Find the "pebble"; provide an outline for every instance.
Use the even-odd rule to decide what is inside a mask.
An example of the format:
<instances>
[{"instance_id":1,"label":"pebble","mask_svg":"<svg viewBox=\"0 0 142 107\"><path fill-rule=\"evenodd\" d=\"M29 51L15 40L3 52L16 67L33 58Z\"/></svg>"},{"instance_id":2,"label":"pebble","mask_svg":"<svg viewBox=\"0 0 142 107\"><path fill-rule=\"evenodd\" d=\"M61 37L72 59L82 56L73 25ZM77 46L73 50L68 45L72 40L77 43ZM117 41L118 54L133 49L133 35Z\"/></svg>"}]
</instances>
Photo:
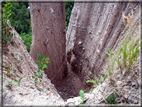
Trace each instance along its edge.
<instances>
[{"instance_id":1,"label":"pebble","mask_svg":"<svg viewBox=\"0 0 142 107\"><path fill-rule=\"evenodd\" d=\"M132 102L133 102L133 101L129 95L128 100Z\"/></svg>"},{"instance_id":2,"label":"pebble","mask_svg":"<svg viewBox=\"0 0 142 107\"><path fill-rule=\"evenodd\" d=\"M130 80L131 78L131 76L126 77Z\"/></svg>"},{"instance_id":3,"label":"pebble","mask_svg":"<svg viewBox=\"0 0 142 107\"><path fill-rule=\"evenodd\" d=\"M91 32L93 31L89 31L89 34L93 33Z\"/></svg>"},{"instance_id":4,"label":"pebble","mask_svg":"<svg viewBox=\"0 0 142 107\"><path fill-rule=\"evenodd\" d=\"M81 40L78 44L78 45L82 44Z\"/></svg>"},{"instance_id":5,"label":"pebble","mask_svg":"<svg viewBox=\"0 0 142 107\"><path fill-rule=\"evenodd\" d=\"M85 48L81 49L84 50L85 50Z\"/></svg>"},{"instance_id":6,"label":"pebble","mask_svg":"<svg viewBox=\"0 0 142 107\"><path fill-rule=\"evenodd\" d=\"M136 86L136 83L134 82L132 82L132 87Z\"/></svg>"},{"instance_id":7,"label":"pebble","mask_svg":"<svg viewBox=\"0 0 142 107\"><path fill-rule=\"evenodd\" d=\"M122 80L126 78L124 77L122 77Z\"/></svg>"},{"instance_id":8,"label":"pebble","mask_svg":"<svg viewBox=\"0 0 142 107\"><path fill-rule=\"evenodd\" d=\"M134 104L138 104L138 101L136 100L134 100Z\"/></svg>"},{"instance_id":9,"label":"pebble","mask_svg":"<svg viewBox=\"0 0 142 107\"><path fill-rule=\"evenodd\" d=\"M26 87L29 87L29 85L25 84Z\"/></svg>"},{"instance_id":10,"label":"pebble","mask_svg":"<svg viewBox=\"0 0 142 107\"><path fill-rule=\"evenodd\" d=\"M50 27L47 27L47 31L49 28Z\"/></svg>"},{"instance_id":11,"label":"pebble","mask_svg":"<svg viewBox=\"0 0 142 107\"><path fill-rule=\"evenodd\" d=\"M141 80L138 80L138 84L140 85L141 84Z\"/></svg>"},{"instance_id":12,"label":"pebble","mask_svg":"<svg viewBox=\"0 0 142 107\"><path fill-rule=\"evenodd\" d=\"M125 99L128 99L128 95L124 95Z\"/></svg>"},{"instance_id":13,"label":"pebble","mask_svg":"<svg viewBox=\"0 0 142 107\"><path fill-rule=\"evenodd\" d=\"M127 83L130 83L131 81L132 80L127 80Z\"/></svg>"}]
</instances>

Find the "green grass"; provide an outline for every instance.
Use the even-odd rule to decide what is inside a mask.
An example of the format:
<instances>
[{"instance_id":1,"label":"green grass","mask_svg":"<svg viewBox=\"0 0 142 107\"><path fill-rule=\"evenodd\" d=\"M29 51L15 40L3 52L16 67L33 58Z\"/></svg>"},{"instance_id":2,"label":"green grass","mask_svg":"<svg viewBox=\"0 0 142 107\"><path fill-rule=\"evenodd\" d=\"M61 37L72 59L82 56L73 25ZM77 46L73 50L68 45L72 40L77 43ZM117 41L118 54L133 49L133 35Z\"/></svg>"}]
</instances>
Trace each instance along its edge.
<instances>
[{"instance_id":1,"label":"green grass","mask_svg":"<svg viewBox=\"0 0 142 107\"><path fill-rule=\"evenodd\" d=\"M108 65L108 70L109 76L113 75L113 69L115 64L115 60L117 62L118 66L121 71L121 74L124 69L128 71L132 69L135 65L137 62L137 58L140 50L140 46L139 39L136 43L135 41L136 37L134 36L134 32L131 25L134 23L135 24L139 32L138 26L133 22L132 18L133 20L133 9L132 11L132 15L128 14L130 15L129 17L124 15L124 12L122 12L122 16L125 27L126 27L125 36L123 40L123 42L122 47L121 45L118 53L114 53L112 49L108 48L108 49L110 53L107 52L106 54L109 56L108 59L110 61ZM125 19L126 19L128 23L128 27L126 26Z\"/></svg>"},{"instance_id":2,"label":"green grass","mask_svg":"<svg viewBox=\"0 0 142 107\"><path fill-rule=\"evenodd\" d=\"M118 103L114 94L113 93L105 99L107 101L104 103L109 104L118 104Z\"/></svg>"}]
</instances>

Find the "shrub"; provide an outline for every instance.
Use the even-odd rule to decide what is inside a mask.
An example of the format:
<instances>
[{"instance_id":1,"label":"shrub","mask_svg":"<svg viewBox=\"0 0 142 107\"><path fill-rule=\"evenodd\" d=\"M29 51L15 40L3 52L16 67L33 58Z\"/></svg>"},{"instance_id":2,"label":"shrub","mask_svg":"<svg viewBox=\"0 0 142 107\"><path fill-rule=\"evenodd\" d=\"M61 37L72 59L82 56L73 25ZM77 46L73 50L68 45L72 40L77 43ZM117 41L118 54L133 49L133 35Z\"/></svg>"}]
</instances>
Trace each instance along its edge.
<instances>
[{"instance_id":1,"label":"shrub","mask_svg":"<svg viewBox=\"0 0 142 107\"><path fill-rule=\"evenodd\" d=\"M111 95L106 98L106 102L104 103L109 104L117 104L117 101L114 94L112 93Z\"/></svg>"},{"instance_id":2,"label":"shrub","mask_svg":"<svg viewBox=\"0 0 142 107\"><path fill-rule=\"evenodd\" d=\"M43 72L44 68L48 68L49 67L45 64L48 64L50 59L48 58L50 57L45 58L41 53L36 55L38 55L39 60L37 60L38 64L38 68L37 72L33 72L34 74L35 75L31 77L36 80L34 80L35 83L39 82L38 83L42 82L41 78L43 77L44 70Z\"/></svg>"},{"instance_id":3,"label":"shrub","mask_svg":"<svg viewBox=\"0 0 142 107\"><path fill-rule=\"evenodd\" d=\"M104 79L108 78L105 76L105 74L100 75L102 76L104 80L103 81L99 81L97 77L95 76L94 75L95 80L87 80L86 83L89 83L90 82L94 84L94 88L96 88L98 84L104 83L102 82L106 80ZM91 88L91 93L93 91Z\"/></svg>"},{"instance_id":4,"label":"shrub","mask_svg":"<svg viewBox=\"0 0 142 107\"><path fill-rule=\"evenodd\" d=\"M81 101L77 101L81 103L81 105L83 105L83 101L85 96L84 95L84 91L82 90L80 90L79 94L81 98Z\"/></svg>"},{"instance_id":5,"label":"shrub","mask_svg":"<svg viewBox=\"0 0 142 107\"><path fill-rule=\"evenodd\" d=\"M8 46L10 45L8 44L14 44L14 41L13 43L12 38L14 38L14 34L12 35L13 34L9 31L13 28L10 27L9 20L11 16L11 3L7 2L3 5L5 6L2 8L3 10L2 27L2 31L3 37L2 38L3 50L6 51Z\"/></svg>"},{"instance_id":6,"label":"shrub","mask_svg":"<svg viewBox=\"0 0 142 107\"><path fill-rule=\"evenodd\" d=\"M25 45L28 52L30 52L30 48L32 41L32 32L31 32L27 34L26 33L22 33L18 35L23 39L21 40L23 40Z\"/></svg>"}]
</instances>

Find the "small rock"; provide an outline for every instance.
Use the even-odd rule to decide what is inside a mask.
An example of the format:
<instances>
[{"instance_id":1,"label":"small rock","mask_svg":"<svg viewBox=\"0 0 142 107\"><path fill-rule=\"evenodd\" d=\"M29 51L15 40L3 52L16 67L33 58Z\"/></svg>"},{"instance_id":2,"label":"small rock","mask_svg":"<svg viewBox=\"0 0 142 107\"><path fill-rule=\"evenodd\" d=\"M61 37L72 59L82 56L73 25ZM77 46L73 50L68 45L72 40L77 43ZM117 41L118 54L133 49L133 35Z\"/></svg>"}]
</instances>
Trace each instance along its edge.
<instances>
[{"instance_id":1,"label":"small rock","mask_svg":"<svg viewBox=\"0 0 142 107\"><path fill-rule=\"evenodd\" d=\"M136 89L140 88L138 87L138 86L134 88Z\"/></svg>"},{"instance_id":2,"label":"small rock","mask_svg":"<svg viewBox=\"0 0 142 107\"><path fill-rule=\"evenodd\" d=\"M132 80L127 80L127 83L130 83L131 81Z\"/></svg>"},{"instance_id":3,"label":"small rock","mask_svg":"<svg viewBox=\"0 0 142 107\"><path fill-rule=\"evenodd\" d=\"M116 77L116 78L118 81L120 77Z\"/></svg>"},{"instance_id":4,"label":"small rock","mask_svg":"<svg viewBox=\"0 0 142 107\"><path fill-rule=\"evenodd\" d=\"M126 77L130 80L131 78L131 76Z\"/></svg>"},{"instance_id":5,"label":"small rock","mask_svg":"<svg viewBox=\"0 0 142 107\"><path fill-rule=\"evenodd\" d=\"M78 44L78 45L82 44L81 40Z\"/></svg>"},{"instance_id":6,"label":"small rock","mask_svg":"<svg viewBox=\"0 0 142 107\"><path fill-rule=\"evenodd\" d=\"M138 84L140 85L141 84L141 80L138 80Z\"/></svg>"},{"instance_id":7,"label":"small rock","mask_svg":"<svg viewBox=\"0 0 142 107\"><path fill-rule=\"evenodd\" d=\"M49 28L50 27L45 28L48 30Z\"/></svg>"},{"instance_id":8,"label":"small rock","mask_svg":"<svg viewBox=\"0 0 142 107\"><path fill-rule=\"evenodd\" d=\"M126 78L124 77L122 77L122 80Z\"/></svg>"},{"instance_id":9,"label":"small rock","mask_svg":"<svg viewBox=\"0 0 142 107\"><path fill-rule=\"evenodd\" d=\"M131 91L129 91L129 94L135 93L137 91L135 90Z\"/></svg>"},{"instance_id":10,"label":"small rock","mask_svg":"<svg viewBox=\"0 0 142 107\"><path fill-rule=\"evenodd\" d=\"M122 87L123 86L123 82L121 81L117 81L116 84L118 87Z\"/></svg>"},{"instance_id":11,"label":"small rock","mask_svg":"<svg viewBox=\"0 0 142 107\"><path fill-rule=\"evenodd\" d=\"M91 32L93 31L89 31L89 34L93 33Z\"/></svg>"},{"instance_id":12,"label":"small rock","mask_svg":"<svg viewBox=\"0 0 142 107\"><path fill-rule=\"evenodd\" d=\"M132 82L132 87L136 86L136 83L134 82Z\"/></svg>"},{"instance_id":13,"label":"small rock","mask_svg":"<svg viewBox=\"0 0 142 107\"><path fill-rule=\"evenodd\" d=\"M133 102L133 101L129 95L128 100L132 102Z\"/></svg>"},{"instance_id":14,"label":"small rock","mask_svg":"<svg viewBox=\"0 0 142 107\"><path fill-rule=\"evenodd\" d=\"M134 104L138 104L138 101L136 100L135 99Z\"/></svg>"},{"instance_id":15,"label":"small rock","mask_svg":"<svg viewBox=\"0 0 142 107\"><path fill-rule=\"evenodd\" d=\"M50 8L52 14L54 11L51 7L51 10Z\"/></svg>"},{"instance_id":16,"label":"small rock","mask_svg":"<svg viewBox=\"0 0 142 107\"><path fill-rule=\"evenodd\" d=\"M124 95L125 99L128 99L128 95Z\"/></svg>"},{"instance_id":17,"label":"small rock","mask_svg":"<svg viewBox=\"0 0 142 107\"><path fill-rule=\"evenodd\" d=\"M25 84L26 87L29 87L29 85Z\"/></svg>"},{"instance_id":18,"label":"small rock","mask_svg":"<svg viewBox=\"0 0 142 107\"><path fill-rule=\"evenodd\" d=\"M63 31L65 34L66 30L66 29L64 29Z\"/></svg>"},{"instance_id":19,"label":"small rock","mask_svg":"<svg viewBox=\"0 0 142 107\"><path fill-rule=\"evenodd\" d=\"M85 48L81 49L84 50L85 50Z\"/></svg>"}]
</instances>

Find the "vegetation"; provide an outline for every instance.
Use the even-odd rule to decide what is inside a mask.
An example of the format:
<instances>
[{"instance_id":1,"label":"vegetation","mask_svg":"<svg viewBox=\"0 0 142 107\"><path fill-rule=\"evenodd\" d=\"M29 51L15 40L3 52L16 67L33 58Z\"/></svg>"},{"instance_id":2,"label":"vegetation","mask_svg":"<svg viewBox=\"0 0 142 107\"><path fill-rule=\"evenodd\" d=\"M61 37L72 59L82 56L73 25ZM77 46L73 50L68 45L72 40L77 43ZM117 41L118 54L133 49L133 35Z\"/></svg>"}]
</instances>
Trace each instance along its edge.
<instances>
[{"instance_id":1,"label":"vegetation","mask_svg":"<svg viewBox=\"0 0 142 107\"><path fill-rule=\"evenodd\" d=\"M126 18L129 23L128 24L129 26L128 27L126 26L125 38L123 42L122 46L120 46L119 52L115 54L114 53L112 50L113 49L108 48L109 52L110 50L110 55L109 53L105 53L110 57L108 59L110 62L108 66L108 70L109 76L113 75L113 70L115 62L116 61L120 70L121 70L121 74L123 69L124 70L128 71L132 69L135 65L137 61L138 53L139 55L140 47L139 40L135 42L135 38L133 34L133 31L130 25L132 25L133 21L130 21L129 17L127 17L123 15L122 14L123 18ZM124 23L125 25L125 20ZM130 27L130 31L129 29ZM132 12L133 14L133 11Z\"/></svg>"},{"instance_id":2,"label":"vegetation","mask_svg":"<svg viewBox=\"0 0 142 107\"><path fill-rule=\"evenodd\" d=\"M110 95L105 99L107 101L104 103L109 104L117 104L117 101L115 97L114 93L113 93Z\"/></svg>"},{"instance_id":3,"label":"vegetation","mask_svg":"<svg viewBox=\"0 0 142 107\"><path fill-rule=\"evenodd\" d=\"M135 24L137 28L137 26L134 22L133 24L133 9L132 11L132 15L125 16L123 12L122 13L123 21L126 29L125 34L125 35L122 46L120 46L120 48L118 52L119 53L115 53L111 50L113 49L108 48L109 52L110 53L105 53L109 56L108 59L110 62L108 66L108 70L109 76L113 75L113 70L115 62L115 60L118 66L121 71L121 75L122 73L122 71L127 72L129 71L130 72L137 62L138 55L140 50L140 47L139 38L136 42L136 37L134 36L134 32L131 25L134 24ZM110 95L110 96L106 98L106 102L104 103L109 104L117 104L117 100L116 102L115 97L114 93ZM128 27L126 24L125 19L126 19L128 23Z\"/></svg>"},{"instance_id":4,"label":"vegetation","mask_svg":"<svg viewBox=\"0 0 142 107\"><path fill-rule=\"evenodd\" d=\"M95 75L94 78L96 80L91 80L91 79L86 81L86 83L89 83L90 82L94 84L94 88L96 88L98 84L104 83L102 82L106 80L104 79L108 78L104 75L106 74L102 74L102 76L104 80L103 81L99 81L97 77ZM93 91L92 88L91 91Z\"/></svg>"},{"instance_id":5,"label":"vegetation","mask_svg":"<svg viewBox=\"0 0 142 107\"><path fill-rule=\"evenodd\" d=\"M16 1L18 2L13 2L6 4L8 3L4 2L3 3L2 7L6 9L3 11L7 11L7 16L9 16L5 19L7 20L8 18L11 24L15 29L18 33L19 35L22 39L23 40L28 52L30 52L30 48L32 41L32 31L31 26L30 13L28 9L27 9L29 5L28 6L28 2L23 2L25 3L20 2ZM74 4L74 1L69 2L65 1L66 17L66 31L68 28L71 12ZM14 42L10 41L12 36L12 35L5 34L9 37L5 38L3 38L6 42L8 41L12 43ZM6 10L10 10L8 11Z\"/></svg>"},{"instance_id":6,"label":"vegetation","mask_svg":"<svg viewBox=\"0 0 142 107\"><path fill-rule=\"evenodd\" d=\"M31 32L31 28L30 13L28 9L27 10L28 4L28 2L22 2L24 3L20 2L12 2L11 5L10 9L11 7L11 18L9 19L12 24L12 27L13 25L15 29L19 34L23 33L26 33L27 34Z\"/></svg>"},{"instance_id":7,"label":"vegetation","mask_svg":"<svg viewBox=\"0 0 142 107\"><path fill-rule=\"evenodd\" d=\"M11 3L7 2L3 5L5 6L1 9L3 9L3 13L2 28L2 35L3 33L2 41L3 51L6 52L7 48L10 44L14 44L14 41L13 43L12 38L14 38L11 32L10 33L11 27L9 25L8 19L10 19L11 15Z\"/></svg>"},{"instance_id":8,"label":"vegetation","mask_svg":"<svg viewBox=\"0 0 142 107\"><path fill-rule=\"evenodd\" d=\"M65 5L66 15L66 31L68 29L69 23L70 18L72 9L74 5L74 0L71 1L73 2L69 2L65 1Z\"/></svg>"},{"instance_id":9,"label":"vegetation","mask_svg":"<svg viewBox=\"0 0 142 107\"><path fill-rule=\"evenodd\" d=\"M20 82L22 78L22 77L17 81L15 78L14 81L17 82L19 83L17 84L20 88Z\"/></svg>"},{"instance_id":10,"label":"vegetation","mask_svg":"<svg viewBox=\"0 0 142 107\"><path fill-rule=\"evenodd\" d=\"M7 2L3 2L3 12L4 10L3 17L3 22L6 22L8 20L15 29L19 34L19 35L23 40L28 52L30 51L30 46L32 42L32 32L31 28L30 13L28 9L27 10L28 4L28 2L26 2L22 3L17 1L18 2L11 2L13 3ZM11 42L12 37L12 36L9 31L10 29L11 28L7 27L7 23L3 23L3 42L4 46L8 43L6 42L10 42L12 43L10 44L14 44L12 40Z\"/></svg>"},{"instance_id":11,"label":"vegetation","mask_svg":"<svg viewBox=\"0 0 142 107\"><path fill-rule=\"evenodd\" d=\"M7 86L11 88L12 86L12 82L8 81Z\"/></svg>"},{"instance_id":12,"label":"vegetation","mask_svg":"<svg viewBox=\"0 0 142 107\"><path fill-rule=\"evenodd\" d=\"M27 34L26 33L22 33L18 35L23 39L21 40L23 40L28 52L30 52L30 47L32 43L32 32L31 32Z\"/></svg>"},{"instance_id":13,"label":"vegetation","mask_svg":"<svg viewBox=\"0 0 142 107\"><path fill-rule=\"evenodd\" d=\"M10 65L8 65L8 73L6 71L6 75L7 74L10 74L10 70L11 72L13 68L10 68Z\"/></svg>"},{"instance_id":14,"label":"vegetation","mask_svg":"<svg viewBox=\"0 0 142 107\"><path fill-rule=\"evenodd\" d=\"M49 67L45 64L48 64L50 59L48 58L50 57L45 58L41 53L39 54L38 55L39 60L37 60L38 64L38 68L37 72L33 72L34 74L35 75L31 77L33 78L35 83L39 83L42 82L41 78L43 77L44 69L44 68L48 68Z\"/></svg>"},{"instance_id":15,"label":"vegetation","mask_svg":"<svg viewBox=\"0 0 142 107\"><path fill-rule=\"evenodd\" d=\"M77 101L81 103L81 105L83 105L83 101L85 96L84 95L84 91L82 90L80 90L79 94L81 98L81 101Z\"/></svg>"}]
</instances>

